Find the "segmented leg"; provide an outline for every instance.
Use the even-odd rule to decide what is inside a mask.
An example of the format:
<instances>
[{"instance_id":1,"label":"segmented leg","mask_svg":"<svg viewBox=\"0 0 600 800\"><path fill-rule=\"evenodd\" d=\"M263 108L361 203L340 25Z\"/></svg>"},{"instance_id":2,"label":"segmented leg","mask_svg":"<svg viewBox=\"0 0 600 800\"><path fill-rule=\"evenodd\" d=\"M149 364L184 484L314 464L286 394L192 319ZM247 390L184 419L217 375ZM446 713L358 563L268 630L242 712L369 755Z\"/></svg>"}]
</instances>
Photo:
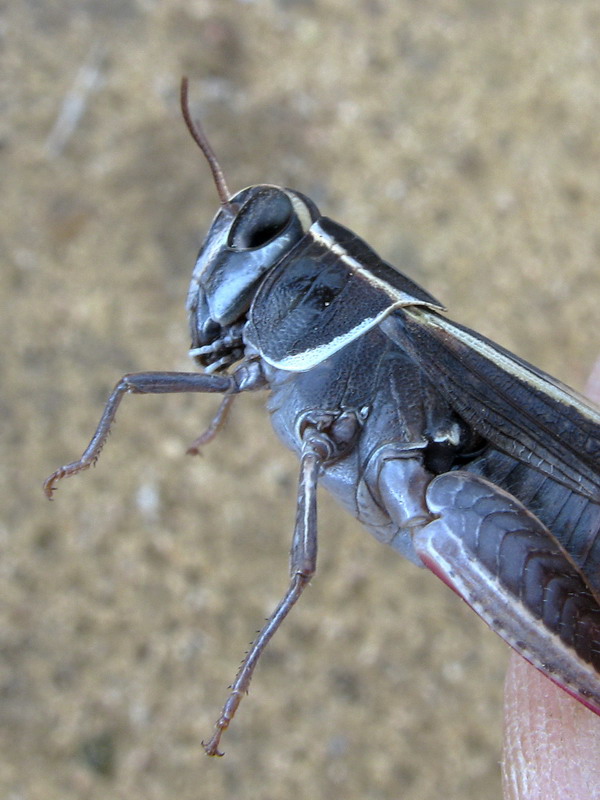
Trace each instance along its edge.
<instances>
[{"instance_id":1,"label":"segmented leg","mask_svg":"<svg viewBox=\"0 0 600 800\"><path fill-rule=\"evenodd\" d=\"M46 496L51 499L57 483L60 479L76 474L88 468L96 462L105 443L118 408L125 394L156 394L190 392L213 393L229 393L237 390L233 377L192 373L166 372L149 372L125 375L116 385L108 400L95 433L80 459L63 466L47 478L43 486Z\"/></svg>"},{"instance_id":2,"label":"segmented leg","mask_svg":"<svg viewBox=\"0 0 600 800\"><path fill-rule=\"evenodd\" d=\"M202 447L212 441L222 429L226 422L233 402L237 395L233 394L226 394L223 398L219 407L216 413L206 429L193 441L185 452L190 455L198 455Z\"/></svg>"},{"instance_id":3,"label":"segmented leg","mask_svg":"<svg viewBox=\"0 0 600 800\"><path fill-rule=\"evenodd\" d=\"M438 476L430 483L426 498L429 510L438 517L414 535L415 549L425 564L452 588L501 636L515 649L535 666L593 710L600 714L600 607L583 575L551 533L528 509L511 495L480 476L464 471L457 471Z\"/></svg>"},{"instance_id":4,"label":"segmented leg","mask_svg":"<svg viewBox=\"0 0 600 800\"><path fill-rule=\"evenodd\" d=\"M221 737L230 724L242 699L243 695L247 694L254 670L263 651L272 637L301 595L315 571L317 554L317 508L316 497L318 473L322 460L322 455L308 443L301 460L297 499L297 511L290 555L290 569L291 579L287 592L252 644L238 672L235 680L230 688L230 692L215 726L215 732L208 741L202 743L207 754L213 756L222 756L219 747Z\"/></svg>"}]
</instances>

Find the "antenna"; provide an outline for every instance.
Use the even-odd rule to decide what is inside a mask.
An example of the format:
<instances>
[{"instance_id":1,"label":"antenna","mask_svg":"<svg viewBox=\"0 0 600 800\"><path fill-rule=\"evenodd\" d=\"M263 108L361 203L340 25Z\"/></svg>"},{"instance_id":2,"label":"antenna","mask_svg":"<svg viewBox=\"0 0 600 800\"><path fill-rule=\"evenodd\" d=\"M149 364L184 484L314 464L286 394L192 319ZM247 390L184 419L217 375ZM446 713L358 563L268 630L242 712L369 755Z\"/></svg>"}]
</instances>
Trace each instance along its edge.
<instances>
[{"instance_id":1,"label":"antenna","mask_svg":"<svg viewBox=\"0 0 600 800\"><path fill-rule=\"evenodd\" d=\"M233 211L232 205L230 202L231 195L226 182L223 171L200 123L196 120L192 119L190 112L188 98L188 81L187 77L183 77L181 81L180 94L180 100L183 117L187 127L192 137L199 147L204 155L209 165L215 186L220 199L221 205Z\"/></svg>"}]
</instances>

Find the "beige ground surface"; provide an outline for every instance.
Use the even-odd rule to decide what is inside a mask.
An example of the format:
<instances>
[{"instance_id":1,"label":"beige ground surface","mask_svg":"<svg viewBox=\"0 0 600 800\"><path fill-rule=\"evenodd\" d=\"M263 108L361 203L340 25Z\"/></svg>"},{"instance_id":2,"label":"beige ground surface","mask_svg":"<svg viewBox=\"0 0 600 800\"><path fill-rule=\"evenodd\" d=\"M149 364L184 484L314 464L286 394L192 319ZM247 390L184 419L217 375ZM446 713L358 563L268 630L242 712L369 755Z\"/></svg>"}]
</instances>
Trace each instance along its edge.
<instances>
[{"instance_id":1,"label":"beige ground surface","mask_svg":"<svg viewBox=\"0 0 600 800\"><path fill-rule=\"evenodd\" d=\"M22 800L211 798L465 800L499 797L501 689L507 651L437 580L392 556L324 498L319 575L264 659L219 761L205 758L199 744L212 725L246 644L285 586L296 464L273 438L259 397L244 399L219 442L194 461L183 453L216 408L210 397L131 398L95 471L63 485L51 506L39 490L44 475L82 452L114 380L129 370L188 368L184 297L196 250L217 206L207 171L180 121L176 91L182 72L191 76L195 111L202 116L234 189L264 181L289 184L313 196L326 212L354 229L448 304L452 314L579 388L598 351L600 163L600 11L596 0L530 2L335 0L239 1L33 0L12 5L2 19L2 151L2 445L0 562L0 797Z\"/></svg>"}]
</instances>

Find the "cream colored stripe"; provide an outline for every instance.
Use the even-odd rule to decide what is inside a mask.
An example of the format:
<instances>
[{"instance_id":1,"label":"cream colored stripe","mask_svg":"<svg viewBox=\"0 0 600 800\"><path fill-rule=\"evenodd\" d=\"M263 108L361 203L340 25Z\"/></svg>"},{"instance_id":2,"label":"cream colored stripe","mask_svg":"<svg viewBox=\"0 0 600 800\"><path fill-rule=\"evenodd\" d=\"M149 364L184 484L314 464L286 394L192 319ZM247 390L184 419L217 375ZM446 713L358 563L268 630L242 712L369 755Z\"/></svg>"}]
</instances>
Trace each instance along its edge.
<instances>
[{"instance_id":1,"label":"cream colored stripe","mask_svg":"<svg viewBox=\"0 0 600 800\"><path fill-rule=\"evenodd\" d=\"M434 317L430 314L422 312L418 307L405 309L405 313L430 327L436 327L450 334L484 357L492 361L508 373L527 382L543 393L560 403L570 406L589 419L595 424L600 426L600 411L590 402L565 385L556 385L552 380L547 379L501 352L475 335L469 333L456 326L450 321L442 317Z\"/></svg>"}]
</instances>

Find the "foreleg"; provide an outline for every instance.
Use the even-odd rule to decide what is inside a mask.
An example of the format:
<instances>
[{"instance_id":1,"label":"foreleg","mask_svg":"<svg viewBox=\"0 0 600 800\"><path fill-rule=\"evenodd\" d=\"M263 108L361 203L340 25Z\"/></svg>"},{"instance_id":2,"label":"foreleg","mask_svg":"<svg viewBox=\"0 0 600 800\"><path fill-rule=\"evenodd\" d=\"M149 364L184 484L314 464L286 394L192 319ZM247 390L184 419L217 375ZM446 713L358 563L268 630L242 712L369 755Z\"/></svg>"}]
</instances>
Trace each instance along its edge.
<instances>
[{"instance_id":1,"label":"foreleg","mask_svg":"<svg viewBox=\"0 0 600 800\"><path fill-rule=\"evenodd\" d=\"M116 385L108 400L96 430L87 448L79 459L61 467L46 479L43 486L46 495L51 499L57 483L60 479L76 474L88 468L96 462L108 436L118 408L125 394L158 394L190 392L231 394L241 391L233 376L225 376L197 373L167 372L147 372L124 375Z\"/></svg>"}]
</instances>

